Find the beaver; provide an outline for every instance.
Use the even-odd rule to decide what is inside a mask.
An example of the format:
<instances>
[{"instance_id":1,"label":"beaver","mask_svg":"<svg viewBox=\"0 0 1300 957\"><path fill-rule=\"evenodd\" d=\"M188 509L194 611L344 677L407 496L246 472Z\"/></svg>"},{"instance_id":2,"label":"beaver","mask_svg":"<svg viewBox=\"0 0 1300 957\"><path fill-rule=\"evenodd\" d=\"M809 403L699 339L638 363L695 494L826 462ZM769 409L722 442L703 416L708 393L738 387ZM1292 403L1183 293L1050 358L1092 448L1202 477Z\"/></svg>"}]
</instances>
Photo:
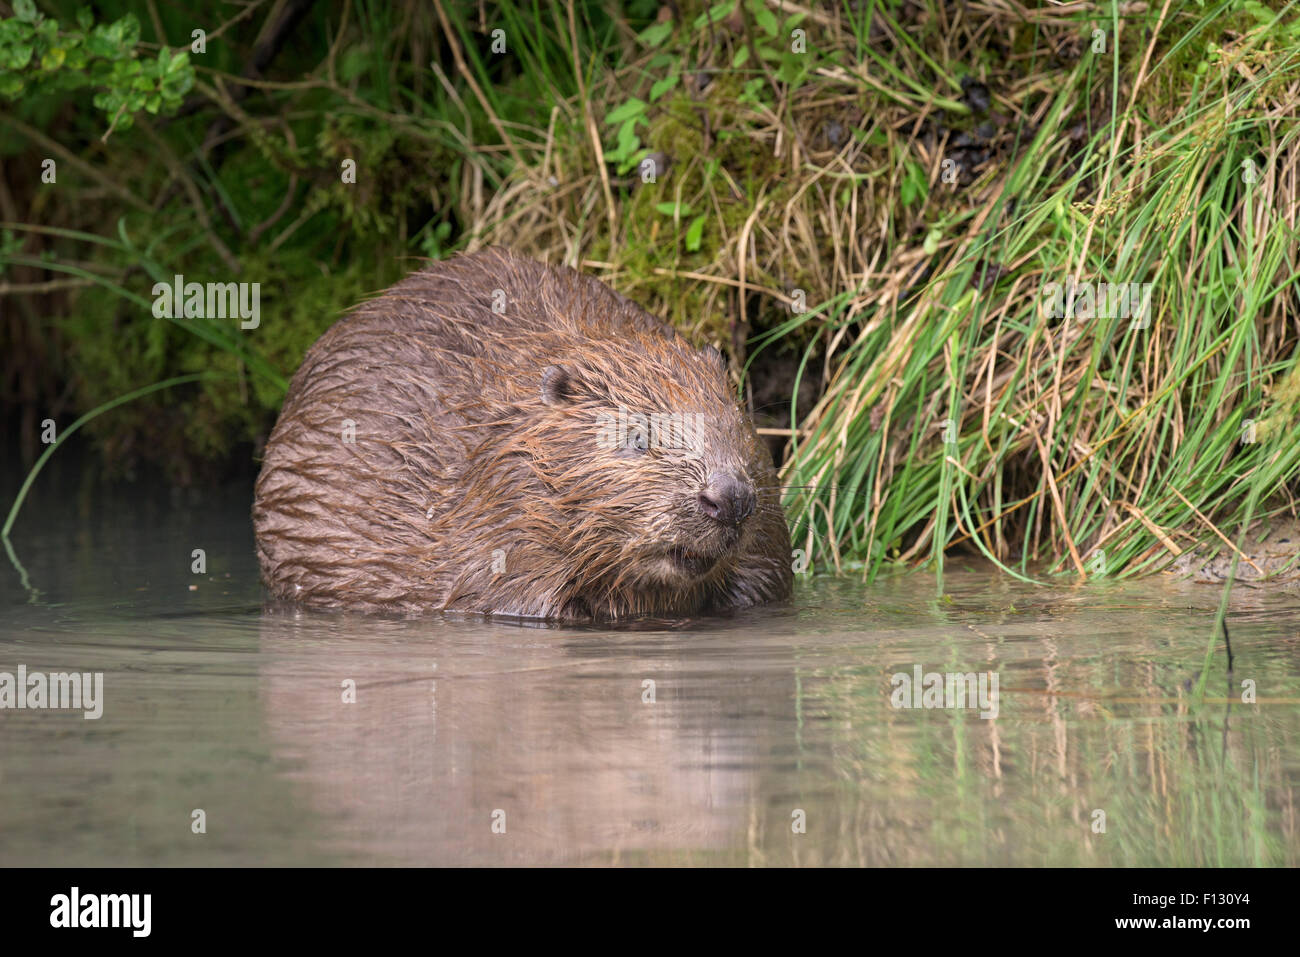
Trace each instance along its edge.
<instances>
[{"instance_id":1,"label":"beaver","mask_svg":"<svg viewBox=\"0 0 1300 957\"><path fill-rule=\"evenodd\" d=\"M719 613L785 598L792 588L791 545L772 459L730 387L726 361L716 349L697 350L667 324L590 276L492 248L427 265L340 319L312 346L294 377L266 448L252 506L257 552L264 581L275 597L323 607L411 613L444 610L510 617L580 621Z\"/></svg>"}]
</instances>

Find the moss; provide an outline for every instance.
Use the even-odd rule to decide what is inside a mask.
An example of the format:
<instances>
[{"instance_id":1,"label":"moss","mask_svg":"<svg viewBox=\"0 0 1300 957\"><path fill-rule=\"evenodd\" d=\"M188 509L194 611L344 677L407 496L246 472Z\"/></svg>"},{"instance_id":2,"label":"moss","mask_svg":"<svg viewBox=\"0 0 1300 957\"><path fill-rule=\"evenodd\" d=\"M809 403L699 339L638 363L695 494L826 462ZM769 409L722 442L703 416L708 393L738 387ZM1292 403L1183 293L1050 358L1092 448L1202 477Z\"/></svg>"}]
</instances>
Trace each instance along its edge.
<instances>
[{"instance_id":1,"label":"moss","mask_svg":"<svg viewBox=\"0 0 1300 957\"><path fill-rule=\"evenodd\" d=\"M1294 436L1300 429L1300 363L1293 363L1281 378L1273 384L1268 394L1268 414L1256 424L1256 440L1262 441L1281 436Z\"/></svg>"},{"instance_id":2,"label":"moss","mask_svg":"<svg viewBox=\"0 0 1300 957\"><path fill-rule=\"evenodd\" d=\"M598 246L594 254L617 263L620 291L635 298L697 340L715 342L730 350L734 342L730 287L678 278L683 273L709 274L753 216L756 203L761 199L766 209L780 208L792 197L792 178L757 130L762 120L751 108L738 104L744 86L740 77L724 75L713 80L699 100L680 93L659 106L650 119L645 139L648 151L664 154L670 165L667 173L651 185L636 179L619 196L620 222L625 237L616 250ZM782 289L808 284L812 274L792 263L781 277L750 269L747 278L750 283ZM702 214L706 218L696 251L687 249L686 236L693 219ZM674 218L670 206L685 211Z\"/></svg>"},{"instance_id":3,"label":"moss","mask_svg":"<svg viewBox=\"0 0 1300 957\"><path fill-rule=\"evenodd\" d=\"M73 351L71 358L78 371L78 405L89 409L139 386L185 372L213 372L219 375L200 384L145 398L91 423L87 428L116 473L128 473L144 459L160 461L176 482L187 482L206 472L218 471L237 446L258 443L270 428L284 395L275 383L249 372L239 358L118 297L91 291L80 296L63 326ZM323 264L295 251L282 256L258 255L245 258L241 278L259 277L260 323L256 330L239 330L238 319L222 320L247 340L248 346L288 378L314 340L351 306L394 281L404 269L393 256L379 262L357 259L329 272L330 282L320 282ZM213 257L196 258L181 272L190 281L226 280L224 266ZM152 282L139 273L133 291L149 299Z\"/></svg>"}]
</instances>

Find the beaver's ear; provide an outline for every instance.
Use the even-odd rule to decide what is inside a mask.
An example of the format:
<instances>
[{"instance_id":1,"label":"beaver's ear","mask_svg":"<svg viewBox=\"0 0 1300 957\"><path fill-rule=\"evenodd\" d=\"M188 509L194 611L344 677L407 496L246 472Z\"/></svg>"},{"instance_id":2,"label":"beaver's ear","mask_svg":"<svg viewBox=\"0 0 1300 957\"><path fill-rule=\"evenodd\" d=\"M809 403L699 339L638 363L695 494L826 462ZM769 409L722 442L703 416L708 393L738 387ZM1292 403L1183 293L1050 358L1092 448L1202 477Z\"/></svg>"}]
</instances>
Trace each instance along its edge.
<instances>
[{"instance_id":1,"label":"beaver's ear","mask_svg":"<svg viewBox=\"0 0 1300 957\"><path fill-rule=\"evenodd\" d=\"M561 365L549 365L542 371L540 390L541 398L546 405L552 407L559 407L571 404L576 394L575 383L572 372L567 368Z\"/></svg>"},{"instance_id":2,"label":"beaver's ear","mask_svg":"<svg viewBox=\"0 0 1300 957\"><path fill-rule=\"evenodd\" d=\"M716 364L725 372L729 372L729 365L727 359L719 349L711 344L698 351L708 360Z\"/></svg>"}]
</instances>

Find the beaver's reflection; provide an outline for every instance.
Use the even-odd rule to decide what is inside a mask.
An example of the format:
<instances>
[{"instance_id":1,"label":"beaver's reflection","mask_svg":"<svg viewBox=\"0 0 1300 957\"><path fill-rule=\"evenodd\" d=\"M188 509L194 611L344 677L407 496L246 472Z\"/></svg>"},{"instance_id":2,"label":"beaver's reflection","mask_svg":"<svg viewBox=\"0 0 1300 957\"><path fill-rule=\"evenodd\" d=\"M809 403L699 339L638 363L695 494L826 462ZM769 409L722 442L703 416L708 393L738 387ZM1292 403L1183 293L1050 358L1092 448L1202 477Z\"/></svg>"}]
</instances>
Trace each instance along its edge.
<instances>
[{"instance_id":1,"label":"beaver's reflection","mask_svg":"<svg viewBox=\"0 0 1300 957\"><path fill-rule=\"evenodd\" d=\"M683 860L680 851L699 852L700 862L745 847L756 753L766 720L759 703L785 699L789 689L760 686L770 680L737 670L721 658L682 655L691 636L585 634L515 628L475 622L448 624L268 611L262 624L263 697L274 758L285 774L303 783L303 801L322 817L336 847L373 861L435 864ZM648 703L647 679L655 682L655 703ZM348 682L355 682L355 703L346 703Z\"/></svg>"}]
</instances>

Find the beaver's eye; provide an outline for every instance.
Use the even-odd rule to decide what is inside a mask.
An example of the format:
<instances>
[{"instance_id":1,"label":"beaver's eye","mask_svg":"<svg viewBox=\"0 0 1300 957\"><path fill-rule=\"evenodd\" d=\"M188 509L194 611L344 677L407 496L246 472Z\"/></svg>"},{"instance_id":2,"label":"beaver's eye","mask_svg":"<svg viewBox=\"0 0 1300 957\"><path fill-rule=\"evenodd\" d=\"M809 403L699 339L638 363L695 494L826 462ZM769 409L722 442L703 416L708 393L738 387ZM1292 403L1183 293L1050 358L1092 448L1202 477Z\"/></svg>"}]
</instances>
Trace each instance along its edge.
<instances>
[{"instance_id":1,"label":"beaver's eye","mask_svg":"<svg viewBox=\"0 0 1300 957\"><path fill-rule=\"evenodd\" d=\"M625 446L620 450L624 455L633 456L645 454L649 446L648 437L642 429L634 428L628 430Z\"/></svg>"}]
</instances>

